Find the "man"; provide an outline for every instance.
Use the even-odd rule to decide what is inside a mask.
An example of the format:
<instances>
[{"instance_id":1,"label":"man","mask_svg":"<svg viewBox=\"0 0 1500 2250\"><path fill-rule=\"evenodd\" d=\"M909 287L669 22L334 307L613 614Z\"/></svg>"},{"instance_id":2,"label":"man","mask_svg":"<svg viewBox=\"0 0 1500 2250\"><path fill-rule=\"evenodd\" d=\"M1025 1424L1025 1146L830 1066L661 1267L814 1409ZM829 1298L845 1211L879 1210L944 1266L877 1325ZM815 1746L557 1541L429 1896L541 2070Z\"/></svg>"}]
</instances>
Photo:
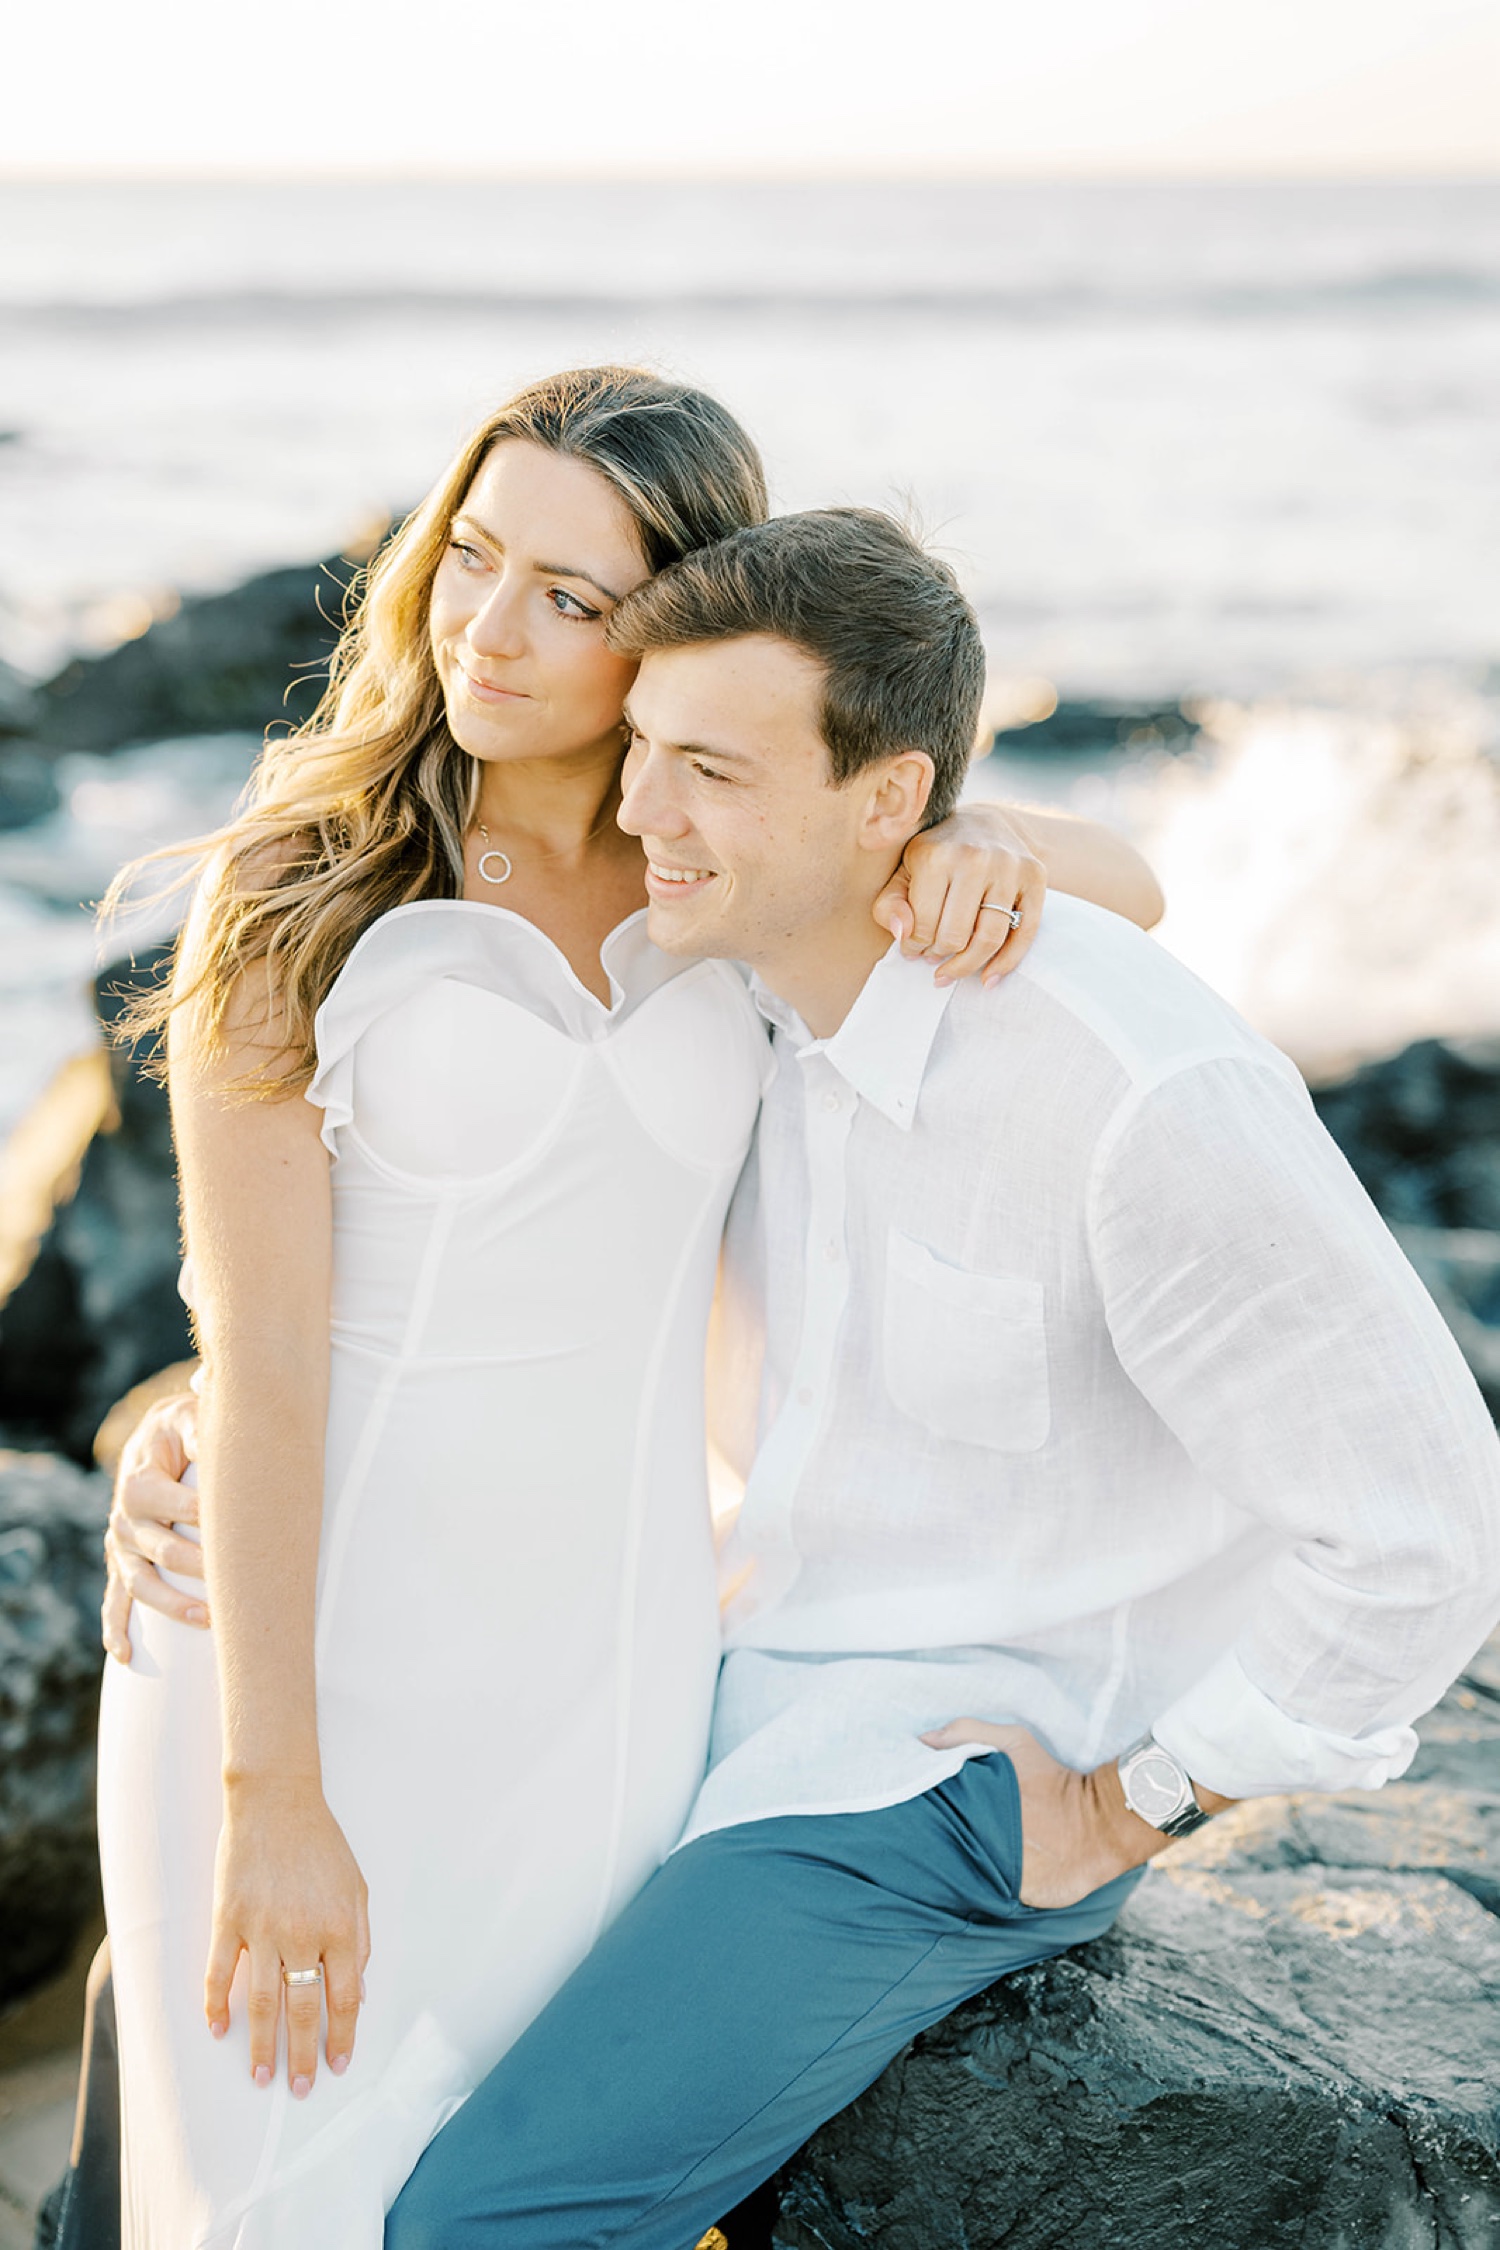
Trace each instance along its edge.
<instances>
[{"instance_id":1,"label":"man","mask_svg":"<svg viewBox=\"0 0 1500 2250\"><path fill-rule=\"evenodd\" d=\"M1438 1698L1500 1607L1500 1447L1455 1347L1313 1112L1293 1069L1152 942L1100 911L1052 896L1036 946L998 998L942 988L873 933L869 907L911 833L952 804L973 736L981 669L978 629L949 574L885 517L851 509L778 520L676 565L621 606L610 638L640 661L623 823L647 844L652 937L667 950L747 960L776 1039L777 1071L730 1228L721 1359L756 1441L742 1512L726 1551L726 1643L710 1768L683 1843L423 2157L387 2222L388 2250L683 2249L871 2080L913 2034L996 1977L1105 1929L1150 1857L1238 1796L1383 1784L1411 1758L1411 1721Z\"/></svg>"}]
</instances>

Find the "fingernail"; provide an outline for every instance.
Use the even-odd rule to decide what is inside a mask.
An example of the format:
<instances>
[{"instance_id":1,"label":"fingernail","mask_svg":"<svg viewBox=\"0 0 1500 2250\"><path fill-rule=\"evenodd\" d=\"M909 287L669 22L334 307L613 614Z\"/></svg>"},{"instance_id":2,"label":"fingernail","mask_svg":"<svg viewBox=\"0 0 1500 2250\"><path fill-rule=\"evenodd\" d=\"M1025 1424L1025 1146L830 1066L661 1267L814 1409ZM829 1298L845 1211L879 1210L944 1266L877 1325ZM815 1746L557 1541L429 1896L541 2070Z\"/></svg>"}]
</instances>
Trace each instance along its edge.
<instances>
[{"instance_id":1,"label":"fingernail","mask_svg":"<svg viewBox=\"0 0 1500 2250\"><path fill-rule=\"evenodd\" d=\"M196 1626L208 1626L208 1611L200 1605L192 1605L185 1612L185 1618L187 1622Z\"/></svg>"},{"instance_id":2,"label":"fingernail","mask_svg":"<svg viewBox=\"0 0 1500 2250\"><path fill-rule=\"evenodd\" d=\"M336 2076L341 2076L348 2070L350 2057L346 2054L339 2054L329 2059L329 2068Z\"/></svg>"},{"instance_id":3,"label":"fingernail","mask_svg":"<svg viewBox=\"0 0 1500 2250\"><path fill-rule=\"evenodd\" d=\"M1001 980L999 974L988 974L983 977L983 985L986 990L994 989Z\"/></svg>"},{"instance_id":4,"label":"fingernail","mask_svg":"<svg viewBox=\"0 0 1500 2250\"><path fill-rule=\"evenodd\" d=\"M954 983L955 979L949 974L940 970L934 977L934 985L939 988L946 987Z\"/></svg>"},{"instance_id":5,"label":"fingernail","mask_svg":"<svg viewBox=\"0 0 1500 2250\"><path fill-rule=\"evenodd\" d=\"M215 2021L210 2024L211 2035L217 2040L222 2040L227 2033L228 2025L222 2021Z\"/></svg>"},{"instance_id":6,"label":"fingernail","mask_svg":"<svg viewBox=\"0 0 1500 2250\"><path fill-rule=\"evenodd\" d=\"M300 2101L307 2098L311 2090L311 2082L306 2076L298 2075L292 2082L291 2091L294 2098Z\"/></svg>"},{"instance_id":7,"label":"fingernail","mask_svg":"<svg viewBox=\"0 0 1500 2250\"><path fill-rule=\"evenodd\" d=\"M263 2063L256 2066L253 2074L255 2083L262 2088L269 2087L272 2075L270 2067Z\"/></svg>"}]
</instances>

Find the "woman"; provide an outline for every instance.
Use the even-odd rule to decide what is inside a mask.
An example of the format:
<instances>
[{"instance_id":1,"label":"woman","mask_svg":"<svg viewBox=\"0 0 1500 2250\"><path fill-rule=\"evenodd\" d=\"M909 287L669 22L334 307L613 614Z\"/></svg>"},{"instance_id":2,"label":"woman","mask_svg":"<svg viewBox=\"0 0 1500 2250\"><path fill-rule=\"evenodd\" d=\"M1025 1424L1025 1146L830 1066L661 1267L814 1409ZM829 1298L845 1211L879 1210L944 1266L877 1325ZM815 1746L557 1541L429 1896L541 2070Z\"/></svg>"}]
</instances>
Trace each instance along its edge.
<instances>
[{"instance_id":1,"label":"woman","mask_svg":"<svg viewBox=\"0 0 1500 2250\"><path fill-rule=\"evenodd\" d=\"M111 1669L102 1710L100 1826L121 2046L124 2239L130 2250L377 2250L384 2212L423 2147L672 1844L701 1773L718 1652L701 1399L703 1342L721 1219L752 1129L767 1048L740 979L726 964L669 962L644 939L640 848L614 825L630 667L603 646L612 606L672 557L765 513L760 462L724 409L691 390L606 368L540 383L484 425L378 564L315 721L266 753L250 809L213 842L160 1021L165 1022L194 1302L206 1371L199 1446L212 1642L137 1613L133 1662ZM954 968L991 963L1017 895L1017 855L998 845L976 890L972 849L925 840L915 879L991 930Z\"/></svg>"}]
</instances>

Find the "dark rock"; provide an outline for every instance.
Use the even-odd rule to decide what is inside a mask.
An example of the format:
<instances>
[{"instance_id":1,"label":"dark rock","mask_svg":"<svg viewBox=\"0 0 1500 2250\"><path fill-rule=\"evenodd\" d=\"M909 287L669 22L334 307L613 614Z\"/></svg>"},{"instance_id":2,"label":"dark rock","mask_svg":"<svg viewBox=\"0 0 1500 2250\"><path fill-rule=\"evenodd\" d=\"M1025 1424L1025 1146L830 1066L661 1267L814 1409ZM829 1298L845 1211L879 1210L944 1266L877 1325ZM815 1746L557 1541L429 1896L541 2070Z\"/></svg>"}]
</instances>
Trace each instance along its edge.
<instances>
[{"instance_id":1,"label":"dark rock","mask_svg":"<svg viewBox=\"0 0 1500 2250\"><path fill-rule=\"evenodd\" d=\"M27 734L34 722L37 704L36 689L14 667L0 659L0 736Z\"/></svg>"},{"instance_id":2,"label":"dark rock","mask_svg":"<svg viewBox=\"0 0 1500 2250\"><path fill-rule=\"evenodd\" d=\"M185 734L261 730L276 721L300 721L310 715L324 686L329 658L337 638L352 565L337 560L267 573L226 594L184 601L177 613L102 658L75 660L37 692L30 732L47 747L98 751Z\"/></svg>"},{"instance_id":3,"label":"dark rock","mask_svg":"<svg viewBox=\"0 0 1500 2250\"><path fill-rule=\"evenodd\" d=\"M1158 1862L1106 1939L995 1985L910 2046L856 2104L828 2123L778 2176L774 2241L793 2250L1211 2250L1490 2250L1500 2231L1500 1635L1421 1725L1425 1780L1327 1798L1306 1794L1236 1807Z\"/></svg>"},{"instance_id":4,"label":"dark rock","mask_svg":"<svg viewBox=\"0 0 1500 2250\"><path fill-rule=\"evenodd\" d=\"M1074 699L1059 702L1047 716L1025 724L997 729L990 744L990 753L1018 752L1027 756L1052 753L1075 756L1127 750L1185 750L1197 736L1197 723L1178 703L1144 704L1106 699Z\"/></svg>"},{"instance_id":5,"label":"dark rock","mask_svg":"<svg viewBox=\"0 0 1500 2250\"><path fill-rule=\"evenodd\" d=\"M1498 1635L1472 1662L1436 1708L1419 1721L1419 1750L1400 1787L1403 1791L1424 1784L1440 1784L1450 1789L1500 1794L1500 1639Z\"/></svg>"},{"instance_id":6,"label":"dark rock","mask_svg":"<svg viewBox=\"0 0 1500 2250\"><path fill-rule=\"evenodd\" d=\"M0 830L22 827L55 811L60 801L55 757L27 742L0 743ZM4 718L0 717L0 733Z\"/></svg>"},{"instance_id":7,"label":"dark rock","mask_svg":"<svg viewBox=\"0 0 1500 2250\"><path fill-rule=\"evenodd\" d=\"M108 1481L49 1455L5 1452L0 1454L0 2003L59 1969L98 1904L94 1787L98 1684L102 1664L98 1612L104 1574L102 1540L108 1505Z\"/></svg>"},{"instance_id":8,"label":"dark rock","mask_svg":"<svg viewBox=\"0 0 1500 2250\"><path fill-rule=\"evenodd\" d=\"M1491 1767L1489 1789L1458 1790L1430 1782L1335 1794L1304 1793L1238 1804L1184 1845L1171 1862L1175 1872L1190 1868L1239 1877L1251 1870L1305 1867L1441 1875L1467 1891L1489 1912L1500 1917L1500 1770Z\"/></svg>"},{"instance_id":9,"label":"dark rock","mask_svg":"<svg viewBox=\"0 0 1500 2250\"><path fill-rule=\"evenodd\" d=\"M1470 1228L1450 1230L1414 1227L1398 1224L1392 1229L1458 1342L1492 1412L1500 1420L1500 1233Z\"/></svg>"},{"instance_id":10,"label":"dark rock","mask_svg":"<svg viewBox=\"0 0 1500 2250\"><path fill-rule=\"evenodd\" d=\"M1432 1229L1500 1232L1500 1042L1423 1040L1388 1059L1365 1066L1340 1083L1315 1089L1313 1099L1322 1118L1388 1222Z\"/></svg>"},{"instance_id":11,"label":"dark rock","mask_svg":"<svg viewBox=\"0 0 1500 2250\"><path fill-rule=\"evenodd\" d=\"M1495 2033L1500 1996L1500 1923L1442 1878L1308 1869L1236 1877L1152 1870L1109 1938L1001 1983L916 2042L852 2108L826 2126L784 2175L776 2240L797 2250L936 2250L937 2244L1015 2250L1354 2249L1435 2245L1490 2250L1500 2223L1500 2150Z\"/></svg>"},{"instance_id":12,"label":"dark rock","mask_svg":"<svg viewBox=\"0 0 1500 2250\"><path fill-rule=\"evenodd\" d=\"M1321 1117L1393 1230L1450 1325L1493 1412L1500 1418L1500 1042L1425 1040L1312 1093Z\"/></svg>"},{"instance_id":13,"label":"dark rock","mask_svg":"<svg viewBox=\"0 0 1500 2250\"><path fill-rule=\"evenodd\" d=\"M81 1461L89 1460L95 1432L119 1396L163 1366L190 1356L187 1314L178 1296L179 1234L175 1173L165 1092L145 1071L148 1049L113 1047L109 1050L115 1114L83 1154L75 1193L60 1205L29 1266L0 1312L0 1421L11 1433L55 1445ZM104 1024L118 1017L122 991L159 973L165 956L159 951L99 977L95 999Z\"/></svg>"}]
</instances>

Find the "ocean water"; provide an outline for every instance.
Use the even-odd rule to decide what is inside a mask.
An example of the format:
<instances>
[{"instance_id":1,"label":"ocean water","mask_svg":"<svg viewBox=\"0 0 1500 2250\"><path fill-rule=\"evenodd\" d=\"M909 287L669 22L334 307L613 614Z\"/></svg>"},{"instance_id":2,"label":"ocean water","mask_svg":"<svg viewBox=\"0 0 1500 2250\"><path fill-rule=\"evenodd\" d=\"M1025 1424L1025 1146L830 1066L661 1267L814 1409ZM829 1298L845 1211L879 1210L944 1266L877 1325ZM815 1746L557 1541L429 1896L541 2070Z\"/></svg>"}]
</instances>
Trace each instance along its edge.
<instances>
[{"instance_id":1,"label":"ocean water","mask_svg":"<svg viewBox=\"0 0 1500 2250\"><path fill-rule=\"evenodd\" d=\"M415 500L468 426L521 379L567 362L640 358L718 390L763 442L779 507L852 499L911 510L959 569L984 622L998 714L1070 695L1197 699L1208 725L1192 759L1019 769L1024 787L1103 809L1133 827L1161 861L1173 907L1166 938L1309 1061L1393 1045L1420 1030L1500 1026L1494 741L1500 629L1500 185L902 185L385 184L0 185L0 657L39 677L74 649L107 647L189 592L339 546ZM0 1126L78 1033L78 980L89 942L76 900L95 894L109 855L180 832L232 796L244 744L79 763L63 815L0 848L0 927L24 939L30 972L0 979Z\"/></svg>"}]
</instances>

